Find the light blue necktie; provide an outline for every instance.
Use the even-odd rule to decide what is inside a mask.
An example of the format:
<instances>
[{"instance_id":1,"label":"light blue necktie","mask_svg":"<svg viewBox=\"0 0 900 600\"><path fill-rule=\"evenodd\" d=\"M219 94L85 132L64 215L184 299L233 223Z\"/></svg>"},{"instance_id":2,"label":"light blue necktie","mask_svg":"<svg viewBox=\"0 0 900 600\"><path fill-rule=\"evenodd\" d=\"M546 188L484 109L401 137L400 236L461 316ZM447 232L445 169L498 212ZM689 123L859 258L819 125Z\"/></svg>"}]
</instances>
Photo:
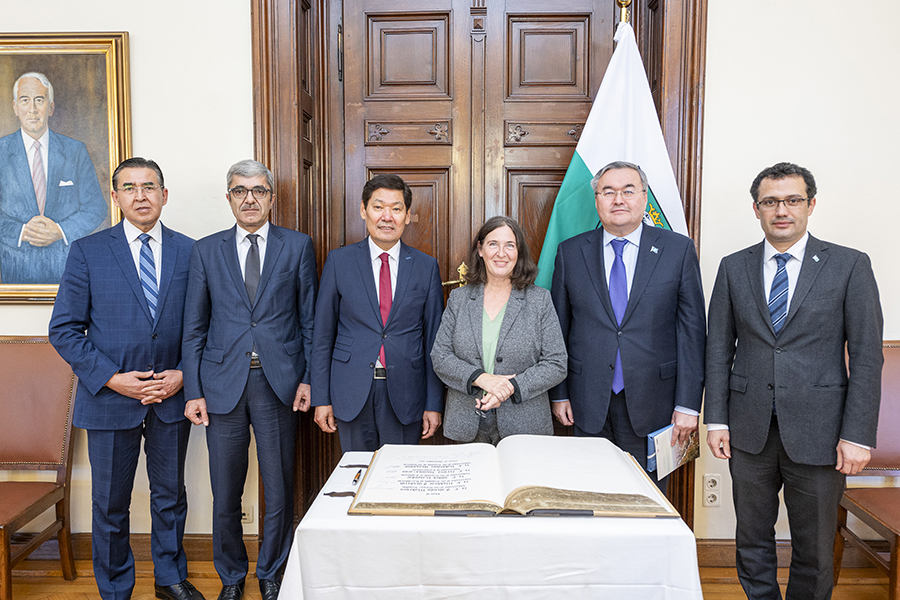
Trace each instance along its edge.
<instances>
[{"instance_id":1,"label":"light blue necktie","mask_svg":"<svg viewBox=\"0 0 900 600\"><path fill-rule=\"evenodd\" d=\"M625 267L622 254L628 240L622 239L615 239L611 241L615 256L609 278L609 291L611 303L617 320L617 324L621 324L628 302L627 280ZM617 351L612 387L613 393L618 394L624 389L624 379L620 351Z\"/></svg>"},{"instance_id":2,"label":"light blue necktie","mask_svg":"<svg viewBox=\"0 0 900 600\"><path fill-rule=\"evenodd\" d=\"M776 336L779 334L784 324L787 313L788 301L788 276L786 270L786 266L787 262L792 256L788 253L773 255L777 262L777 270L773 280L768 302L769 311Z\"/></svg>"},{"instance_id":3,"label":"light blue necktie","mask_svg":"<svg viewBox=\"0 0 900 600\"><path fill-rule=\"evenodd\" d=\"M156 275L156 269L152 251L149 244L151 237L149 234L143 233L138 237L142 244L140 252L140 275L143 291L146 298L152 319L155 320L157 307L158 295L158 289Z\"/></svg>"}]
</instances>

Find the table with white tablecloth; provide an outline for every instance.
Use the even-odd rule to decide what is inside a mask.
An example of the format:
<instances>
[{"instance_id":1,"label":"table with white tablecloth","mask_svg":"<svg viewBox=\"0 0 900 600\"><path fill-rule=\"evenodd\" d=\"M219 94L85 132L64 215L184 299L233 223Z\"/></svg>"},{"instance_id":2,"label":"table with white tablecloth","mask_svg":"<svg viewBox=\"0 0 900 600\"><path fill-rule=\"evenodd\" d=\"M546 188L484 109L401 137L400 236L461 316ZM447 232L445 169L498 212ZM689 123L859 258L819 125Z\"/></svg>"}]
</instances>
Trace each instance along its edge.
<instances>
[{"instance_id":1,"label":"table with white tablecloth","mask_svg":"<svg viewBox=\"0 0 900 600\"><path fill-rule=\"evenodd\" d=\"M531 600L536 599L685 600L702 598L694 535L680 518L554 517L348 516L351 497L329 497L320 493L296 530L282 586L280 600L389 600L454 598ZM321 492L354 491L352 481L358 468L336 468ZM368 464L372 453L353 452L343 455L340 465Z\"/></svg>"}]
</instances>

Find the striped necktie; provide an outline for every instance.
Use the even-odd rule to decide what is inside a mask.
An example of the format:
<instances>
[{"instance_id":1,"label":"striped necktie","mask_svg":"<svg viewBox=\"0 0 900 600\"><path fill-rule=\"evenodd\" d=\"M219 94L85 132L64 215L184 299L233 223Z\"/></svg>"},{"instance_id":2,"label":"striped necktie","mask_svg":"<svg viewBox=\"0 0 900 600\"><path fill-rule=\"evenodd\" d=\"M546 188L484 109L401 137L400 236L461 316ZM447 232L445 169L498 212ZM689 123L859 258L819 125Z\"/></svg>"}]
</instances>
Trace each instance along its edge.
<instances>
[{"instance_id":1,"label":"striped necktie","mask_svg":"<svg viewBox=\"0 0 900 600\"><path fill-rule=\"evenodd\" d=\"M784 324L787 313L788 303L788 276L786 270L786 266L787 262L792 256L788 253L773 255L777 262L777 270L773 280L768 302L769 311L776 336L779 334Z\"/></svg>"},{"instance_id":2,"label":"striped necktie","mask_svg":"<svg viewBox=\"0 0 900 600\"><path fill-rule=\"evenodd\" d=\"M40 143L37 139L33 143L34 156L32 174L33 183L39 214L43 216L46 202L46 192L47 188Z\"/></svg>"},{"instance_id":3,"label":"striped necktie","mask_svg":"<svg viewBox=\"0 0 900 600\"><path fill-rule=\"evenodd\" d=\"M156 274L156 268L152 251L149 244L151 237L149 234L143 233L138 237L142 244L140 252L140 274L141 282L144 294L147 300L151 317L155 322L158 297L158 290Z\"/></svg>"},{"instance_id":4,"label":"striped necktie","mask_svg":"<svg viewBox=\"0 0 900 600\"><path fill-rule=\"evenodd\" d=\"M618 324L621 325L628 302L627 277L623 257L623 250L628 241L624 239L615 239L611 242L615 255L609 278L609 292L611 301ZM612 388L613 393L618 394L624 389L624 378L620 352L618 349L614 370Z\"/></svg>"}]
</instances>

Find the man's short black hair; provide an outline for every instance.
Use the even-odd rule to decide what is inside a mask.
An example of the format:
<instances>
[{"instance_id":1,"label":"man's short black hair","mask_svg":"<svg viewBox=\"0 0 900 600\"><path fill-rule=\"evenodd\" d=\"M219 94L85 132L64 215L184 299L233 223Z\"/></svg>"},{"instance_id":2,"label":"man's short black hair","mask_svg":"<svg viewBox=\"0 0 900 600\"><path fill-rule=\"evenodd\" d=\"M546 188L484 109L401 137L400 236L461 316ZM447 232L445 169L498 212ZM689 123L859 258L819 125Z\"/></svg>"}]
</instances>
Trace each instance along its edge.
<instances>
[{"instance_id":1,"label":"man's short black hair","mask_svg":"<svg viewBox=\"0 0 900 600\"><path fill-rule=\"evenodd\" d=\"M157 174L159 186L165 188L163 174L158 164L153 160L140 157L133 157L125 160L116 168L112 176L112 188L116 190L120 173L123 169L132 168L145 168L152 169Z\"/></svg>"},{"instance_id":2,"label":"man's short black hair","mask_svg":"<svg viewBox=\"0 0 900 600\"><path fill-rule=\"evenodd\" d=\"M385 189L401 191L407 211L410 211L412 200L412 193L410 188L402 178L393 174L379 174L368 181L365 185L362 192L362 202L365 208L368 206L368 202L374 192L379 189Z\"/></svg>"},{"instance_id":3,"label":"man's short black hair","mask_svg":"<svg viewBox=\"0 0 900 600\"><path fill-rule=\"evenodd\" d=\"M769 179L779 180L787 177L798 176L802 177L806 185L807 199L815 198L817 191L815 180L811 172L807 169L793 163L785 162L781 162L765 169L759 173L753 181L750 190L754 202L758 201L759 190L762 180Z\"/></svg>"}]
</instances>

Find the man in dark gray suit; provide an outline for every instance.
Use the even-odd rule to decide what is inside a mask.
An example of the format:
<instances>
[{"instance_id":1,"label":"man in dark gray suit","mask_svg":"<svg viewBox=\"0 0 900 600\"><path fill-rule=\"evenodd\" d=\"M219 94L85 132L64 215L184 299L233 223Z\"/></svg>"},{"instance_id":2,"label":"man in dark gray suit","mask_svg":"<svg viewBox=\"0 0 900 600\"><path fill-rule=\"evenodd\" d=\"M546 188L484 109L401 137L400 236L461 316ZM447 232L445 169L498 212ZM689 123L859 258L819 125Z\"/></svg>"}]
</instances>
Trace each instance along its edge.
<instances>
[{"instance_id":1,"label":"man in dark gray suit","mask_svg":"<svg viewBox=\"0 0 900 600\"><path fill-rule=\"evenodd\" d=\"M766 236L764 241L722 259L710 302L706 365L706 418L709 446L716 457L730 460L736 518L737 570L748 599L781 599L776 574L775 526L779 505L778 494L782 486L790 524L792 553L787 599L830 599L833 585L833 549L838 507L847 475L857 473L868 463L875 440L880 400L883 320L877 287L868 257L864 253L818 240L807 233L807 221L815 207L816 183L808 169L789 163L779 163L759 173L751 187L755 213Z\"/></svg>"}]
</instances>

